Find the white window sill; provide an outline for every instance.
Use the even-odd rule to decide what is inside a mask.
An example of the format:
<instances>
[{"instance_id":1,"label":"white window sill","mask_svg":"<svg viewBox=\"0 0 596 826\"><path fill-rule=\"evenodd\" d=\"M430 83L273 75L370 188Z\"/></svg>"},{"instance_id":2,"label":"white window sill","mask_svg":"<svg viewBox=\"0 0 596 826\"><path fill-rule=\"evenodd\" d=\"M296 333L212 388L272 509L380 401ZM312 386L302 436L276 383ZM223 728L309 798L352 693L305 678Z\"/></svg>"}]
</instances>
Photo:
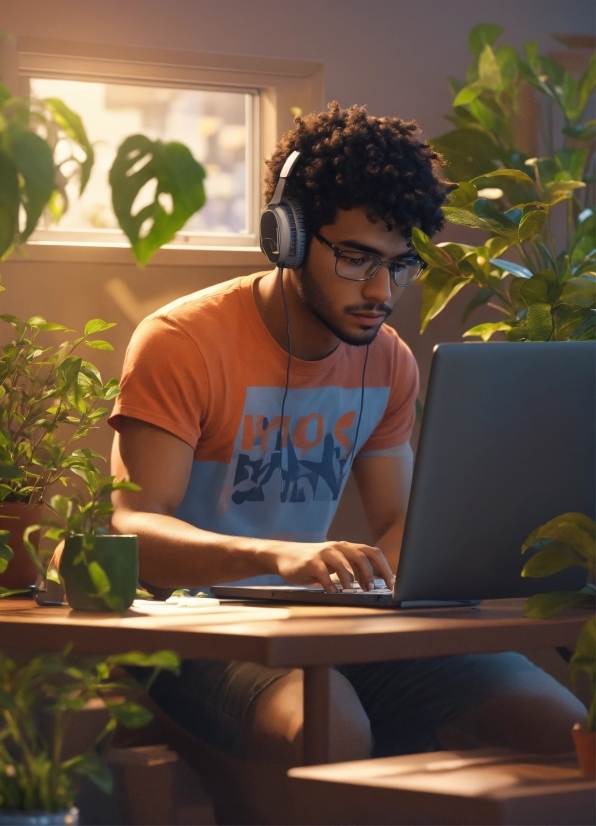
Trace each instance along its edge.
<instances>
[{"instance_id":1,"label":"white window sill","mask_svg":"<svg viewBox=\"0 0 596 826\"><path fill-rule=\"evenodd\" d=\"M127 244L95 245L91 243L69 243L37 241L25 244L21 249L21 254L13 254L10 258L10 263L57 262L91 263L129 265L136 265L131 249ZM225 247L209 246L188 248L188 246L168 245L158 250L146 267L159 266L208 267L251 267L255 270L268 269L271 265L258 247Z\"/></svg>"}]
</instances>

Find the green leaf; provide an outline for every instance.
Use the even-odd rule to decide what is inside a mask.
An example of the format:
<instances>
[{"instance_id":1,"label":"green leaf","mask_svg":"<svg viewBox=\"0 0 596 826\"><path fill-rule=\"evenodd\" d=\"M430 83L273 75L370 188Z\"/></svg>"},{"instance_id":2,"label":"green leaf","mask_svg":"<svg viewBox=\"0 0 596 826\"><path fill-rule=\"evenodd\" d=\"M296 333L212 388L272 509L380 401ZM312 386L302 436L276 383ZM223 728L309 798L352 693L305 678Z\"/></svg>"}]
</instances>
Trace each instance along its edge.
<instances>
[{"instance_id":1,"label":"green leaf","mask_svg":"<svg viewBox=\"0 0 596 826\"><path fill-rule=\"evenodd\" d=\"M97 318L89 321L86 323L84 331L84 335L87 336L100 332L102 332L115 326L115 323L109 323L102 320L102 319Z\"/></svg>"},{"instance_id":2,"label":"green leaf","mask_svg":"<svg viewBox=\"0 0 596 826\"><path fill-rule=\"evenodd\" d=\"M568 175L570 180L577 181L581 181L583 176L587 158L587 149L565 149L555 152L555 160L560 170Z\"/></svg>"},{"instance_id":3,"label":"green leaf","mask_svg":"<svg viewBox=\"0 0 596 826\"><path fill-rule=\"evenodd\" d=\"M528 308L527 324L530 340L535 341L546 341L550 340L553 330L553 322L551 312L551 305L547 303L535 303Z\"/></svg>"},{"instance_id":4,"label":"green leaf","mask_svg":"<svg viewBox=\"0 0 596 826\"><path fill-rule=\"evenodd\" d=\"M412 241L416 250L419 254L428 264L448 270L455 276L459 274L450 255L442 248L435 245L429 237L423 231L415 226L412 231Z\"/></svg>"},{"instance_id":5,"label":"green leaf","mask_svg":"<svg viewBox=\"0 0 596 826\"><path fill-rule=\"evenodd\" d=\"M596 55L593 54L588 67L579 81L578 87L577 108L575 113L575 117L579 118L586 106L596 86Z\"/></svg>"},{"instance_id":6,"label":"green leaf","mask_svg":"<svg viewBox=\"0 0 596 826\"><path fill-rule=\"evenodd\" d=\"M20 242L25 241L35 229L44 207L48 202L55 188L53 155L49 146L41 137L27 129L15 127L10 130L9 136L11 156L24 182L21 198L27 217L25 228L20 235Z\"/></svg>"},{"instance_id":7,"label":"green leaf","mask_svg":"<svg viewBox=\"0 0 596 826\"><path fill-rule=\"evenodd\" d=\"M127 728L140 728L148 724L153 719L153 715L149 709L137 703L131 701L117 702L105 701L110 713L117 721L121 725Z\"/></svg>"},{"instance_id":8,"label":"green leaf","mask_svg":"<svg viewBox=\"0 0 596 826\"><path fill-rule=\"evenodd\" d=\"M84 161L80 162L81 176L79 194L82 195L90 176L94 161L94 151L89 141L81 118L66 105L62 100L55 98L45 98L44 103L52 115L54 121L66 135L82 149L85 155Z\"/></svg>"},{"instance_id":9,"label":"green leaf","mask_svg":"<svg viewBox=\"0 0 596 826\"><path fill-rule=\"evenodd\" d=\"M580 603L584 601L585 595L580 592L574 591L568 592L555 592L532 595L526 602L524 611L527 617L544 619L554 615L567 608Z\"/></svg>"},{"instance_id":10,"label":"green leaf","mask_svg":"<svg viewBox=\"0 0 596 826\"><path fill-rule=\"evenodd\" d=\"M37 533L41 530L41 525L35 524L36 525L31 525L26 528L23 534L23 544L39 574L43 577L46 571L45 566L41 563L37 549L34 544L30 541L30 537L33 533Z\"/></svg>"},{"instance_id":11,"label":"green leaf","mask_svg":"<svg viewBox=\"0 0 596 826\"><path fill-rule=\"evenodd\" d=\"M499 91L503 86L503 82L498 64L494 53L490 45L486 43L479 57L478 69L479 73L479 80L484 86L484 87L493 91Z\"/></svg>"},{"instance_id":12,"label":"green leaf","mask_svg":"<svg viewBox=\"0 0 596 826\"><path fill-rule=\"evenodd\" d=\"M578 636L574 653L570 661L570 674L571 684L575 687L579 671L584 671L590 678L593 682L596 669L596 617L592 617L583 625Z\"/></svg>"},{"instance_id":13,"label":"green leaf","mask_svg":"<svg viewBox=\"0 0 596 826\"><path fill-rule=\"evenodd\" d=\"M485 46L487 45L491 46L505 30L503 27L490 23L479 23L471 31L468 38L469 47L474 56L479 57Z\"/></svg>"},{"instance_id":14,"label":"green leaf","mask_svg":"<svg viewBox=\"0 0 596 826\"><path fill-rule=\"evenodd\" d=\"M531 239L541 232L547 214L545 210L537 209L524 215L520 222L518 230L518 236L521 243Z\"/></svg>"},{"instance_id":15,"label":"green leaf","mask_svg":"<svg viewBox=\"0 0 596 826\"><path fill-rule=\"evenodd\" d=\"M91 561L88 566L88 571L97 592L97 594L103 597L110 594L111 590L111 583L104 569L95 561Z\"/></svg>"},{"instance_id":16,"label":"green leaf","mask_svg":"<svg viewBox=\"0 0 596 826\"><path fill-rule=\"evenodd\" d=\"M546 545L533 556L524 566L521 573L521 577L542 577L549 576L571 567L582 565L585 567L585 563L573 550L569 545L560 542L556 540L546 540ZM537 544L544 543L545 540L539 540Z\"/></svg>"},{"instance_id":17,"label":"green leaf","mask_svg":"<svg viewBox=\"0 0 596 826\"><path fill-rule=\"evenodd\" d=\"M519 294L528 308L535 304L548 304L550 308L550 296L551 290L556 289L557 280L555 273L550 270L544 270L532 276L532 278L525 280L521 283L519 290Z\"/></svg>"},{"instance_id":18,"label":"green leaf","mask_svg":"<svg viewBox=\"0 0 596 826\"><path fill-rule=\"evenodd\" d=\"M141 491L142 487L135 483L128 481L123 480L118 482L115 482L110 486L112 490L126 490L136 492Z\"/></svg>"},{"instance_id":19,"label":"green leaf","mask_svg":"<svg viewBox=\"0 0 596 826\"><path fill-rule=\"evenodd\" d=\"M568 340L574 336L581 328L584 323L590 318L591 311L571 305L559 304L555 306L555 340L560 341Z\"/></svg>"},{"instance_id":20,"label":"green leaf","mask_svg":"<svg viewBox=\"0 0 596 826\"><path fill-rule=\"evenodd\" d=\"M527 173L517 169L507 169L501 168L476 176L471 182L472 184L485 178L509 178L519 183L535 186L534 182Z\"/></svg>"},{"instance_id":21,"label":"green leaf","mask_svg":"<svg viewBox=\"0 0 596 826\"><path fill-rule=\"evenodd\" d=\"M16 166L6 153L0 150L0 260L2 260L13 247L18 228L18 217L20 200L18 172Z\"/></svg>"},{"instance_id":22,"label":"green leaf","mask_svg":"<svg viewBox=\"0 0 596 826\"><path fill-rule=\"evenodd\" d=\"M447 162L446 173L452 181L468 181L476 176L482 175L496 169L495 161L499 156L499 149L491 135L479 128L464 128L453 130L429 141L435 151L439 152Z\"/></svg>"},{"instance_id":23,"label":"green leaf","mask_svg":"<svg viewBox=\"0 0 596 826\"><path fill-rule=\"evenodd\" d=\"M517 225L505 215L497 210L490 200L483 198L479 198L474 205L474 213L495 231L503 235L508 235L517 237Z\"/></svg>"},{"instance_id":24,"label":"green leaf","mask_svg":"<svg viewBox=\"0 0 596 826\"><path fill-rule=\"evenodd\" d=\"M513 46L507 45L503 45L495 48L495 56L502 78L502 89L510 86L515 80L518 74L518 55L516 50Z\"/></svg>"},{"instance_id":25,"label":"green leaf","mask_svg":"<svg viewBox=\"0 0 596 826\"><path fill-rule=\"evenodd\" d=\"M504 259L494 258L490 258L491 263L519 278L528 279L534 277L531 271L521 265L510 262Z\"/></svg>"},{"instance_id":26,"label":"green leaf","mask_svg":"<svg viewBox=\"0 0 596 826\"><path fill-rule=\"evenodd\" d=\"M469 85L463 87L456 96L453 102L454 107L462 106L470 104L474 100L483 92L483 85L477 81Z\"/></svg>"},{"instance_id":27,"label":"green leaf","mask_svg":"<svg viewBox=\"0 0 596 826\"><path fill-rule=\"evenodd\" d=\"M565 284L560 295L559 302L584 308L591 308L596 306L596 277L586 274L579 276L570 278Z\"/></svg>"},{"instance_id":28,"label":"green leaf","mask_svg":"<svg viewBox=\"0 0 596 826\"><path fill-rule=\"evenodd\" d=\"M100 340L94 340L90 341L85 341L86 346L92 349L104 351L113 351L114 349L112 344L106 341Z\"/></svg>"},{"instance_id":29,"label":"green leaf","mask_svg":"<svg viewBox=\"0 0 596 826\"><path fill-rule=\"evenodd\" d=\"M477 336L486 342L497 332L508 332L511 328L511 324L507 322L491 322L478 325L463 333L463 337Z\"/></svg>"},{"instance_id":30,"label":"green leaf","mask_svg":"<svg viewBox=\"0 0 596 826\"><path fill-rule=\"evenodd\" d=\"M428 324L470 280L459 276L455 276L446 270L432 267L428 272L423 283L423 288L421 312L421 333L425 330Z\"/></svg>"},{"instance_id":31,"label":"green leaf","mask_svg":"<svg viewBox=\"0 0 596 826\"><path fill-rule=\"evenodd\" d=\"M568 512L558 516L534 530L526 540L521 548L523 553L539 539L553 539L567 544L578 554L589 561L596 559L596 529L594 520L584 514L576 512Z\"/></svg>"},{"instance_id":32,"label":"green leaf","mask_svg":"<svg viewBox=\"0 0 596 826\"><path fill-rule=\"evenodd\" d=\"M178 673L180 665L180 658L175 652L168 650L161 650L150 654L135 651L112 656L108 659L113 664L125 666L134 666L158 668Z\"/></svg>"},{"instance_id":33,"label":"green leaf","mask_svg":"<svg viewBox=\"0 0 596 826\"><path fill-rule=\"evenodd\" d=\"M449 205L453 207L466 207L472 205L476 200L478 196L477 188L472 183L466 182L462 182L450 193L449 200Z\"/></svg>"},{"instance_id":34,"label":"green leaf","mask_svg":"<svg viewBox=\"0 0 596 826\"><path fill-rule=\"evenodd\" d=\"M120 147L109 175L114 210L121 227L131 242L133 252L138 262L144 266L158 248L170 241L192 215L205 204L205 194L203 184L205 173L203 168L184 145L174 142L151 141L143 135L134 135L127 138ZM132 209L138 193L151 180L157 181L154 201L133 214ZM171 196L172 207L171 212L161 204L163 195ZM146 222L150 225L148 232L144 231Z\"/></svg>"},{"instance_id":35,"label":"green leaf","mask_svg":"<svg viewBox=\"0 0 596 826\"><path fill-rule=\"evenodd\" d=\"M71 770L86 777L90 780L107 795L111 794L113 790L113 779L110 770L105 762L95 754L87 754L75 758L66 764Z\"/></svg>"},{"instance_id":36,"label":"green leaf","mask_svg":"<svg viewBox=\"0 0 596 826\"><path fill-rule=\"evenodd\" d=\"M5 572L10 562L13 558L14 554L12 550L8 545L4 544L0 544L0 574Z\"/></svg>"},{"instance_id":37,"label":"green leaf","mask_svg":"<svg viewBox=\"0 0 596 826\"><path fill-rule=\"evenodd\" d=\"M494 111L479 98L478 98L470 102L469 106L469 110L478 122L491 134L497 134L499 131L499 122L497 116Z\"/></svg>"},{"instance_id":38,"label":"green leaf","mask_svg":"<svg viewBox=\"0 0 596 826\"><path fill-rule=\"evenodd\" d=\"M475 212L457 207L448 207L443 207L443 212L446 218L449 222L457 225L470 227L487 231L501 232L502 228L500 223L485 220L479 217Z\"/></svg>"},{"instance_id":39,"label":"green leaf","mask_svg":"<svg viewBox=\"0 0 596 826\"><path fill-rule=\"evenodd\" d=\"M585 188L586 184L580 181L562 180L555 180L546 184L546 188L548 191L548 199L550 204L553 205L571 197L573 191L581 188Z\"/></svg>"},{"instance_id":40,"label":"green leaf","mask_svg":"<svg viewBox=\"0 0 596 826\"><path fill-rule=\"evenodd\" d=\"M2 464L0 467L0 479L7 480L21 479L25 478L23 472L19 468L14 465L6 465Z\"/></svg>"}]
</instances>

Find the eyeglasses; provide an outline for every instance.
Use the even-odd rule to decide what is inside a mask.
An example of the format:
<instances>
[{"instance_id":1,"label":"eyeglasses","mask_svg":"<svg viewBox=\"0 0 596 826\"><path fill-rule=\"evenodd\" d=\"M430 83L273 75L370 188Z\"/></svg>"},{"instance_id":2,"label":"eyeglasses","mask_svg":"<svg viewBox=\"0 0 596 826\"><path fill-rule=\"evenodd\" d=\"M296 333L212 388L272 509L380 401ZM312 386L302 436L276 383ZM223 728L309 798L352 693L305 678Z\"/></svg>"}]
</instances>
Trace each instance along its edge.
<instances>
[{"instance_id":1,"label":"eyeglasses","mask_svg":"<svg viewBox=\"0 0 596 826\"><path fill-rule=\"evenodd\" d=\"M314 237L333 251L335 258L335 272L341 278L353 281L369 281L376 275L382 265L386 265L393 281L397 286L405 287L414 283L426 268L428 264L414 254L406 254L385 262L375 254L366 252L341 250L326 239L317 232L313 232Z\"/></svg>"}]
</instances>

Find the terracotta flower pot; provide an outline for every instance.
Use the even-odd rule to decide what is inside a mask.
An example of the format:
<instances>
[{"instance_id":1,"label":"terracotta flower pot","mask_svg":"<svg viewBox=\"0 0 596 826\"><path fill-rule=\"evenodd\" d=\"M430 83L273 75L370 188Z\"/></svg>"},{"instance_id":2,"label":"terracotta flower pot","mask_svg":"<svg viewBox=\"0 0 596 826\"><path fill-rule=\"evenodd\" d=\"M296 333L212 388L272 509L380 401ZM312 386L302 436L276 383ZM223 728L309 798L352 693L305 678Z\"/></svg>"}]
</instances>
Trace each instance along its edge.
<instances>
[{"instance_id":1,"label":"terracotta flower pot","mask_svg":"<svg viewBox=\"0 0 596 826\"><path fill-rule=\"evenodd\" d=\"M109 580L110 588L109 596L116 599L122 611L130 607L135 598L138 581L138 556L137 537L133 535L96 535L92 537L93 547L85 552L87 563L96 562L103 570ZM113 610L102 597L96 596L97 590L84 561L77 561L81 554L83 537L78 534L66 540L59 561L59 572L64 584L67 600L71 608L87 611L104 612Z\"/></svg>"},{"instance_id":2,"label":"terracotta flower pot","mask_svg":"<svg viewBox=\"0 0 596 826\"><path fill-rule=\"evenodd\" d=\"M596 778L596 731L585 731L578 722L573 728L572 733L580 769L585 777Z\"/></svg>"},{"instance_id":3,"label":"terracotta flower pot","mask_svg":"<svg viewBox=\"0 0 596 826\"><path fill-rule=\"evenodd\" d=\"M23 544L23 532L31 525L40 523L45 508L45 504L30 505L19 502L5 502L0 505L0 529L10 531L11 535L9 544L14 552L14 556L4 573L0 575L0 586L11 589L26 588L35 584L38 572L35 566ZM40 538L39 530L30 536L30 540L37 549Z\"/></svg>"}]
</instances>

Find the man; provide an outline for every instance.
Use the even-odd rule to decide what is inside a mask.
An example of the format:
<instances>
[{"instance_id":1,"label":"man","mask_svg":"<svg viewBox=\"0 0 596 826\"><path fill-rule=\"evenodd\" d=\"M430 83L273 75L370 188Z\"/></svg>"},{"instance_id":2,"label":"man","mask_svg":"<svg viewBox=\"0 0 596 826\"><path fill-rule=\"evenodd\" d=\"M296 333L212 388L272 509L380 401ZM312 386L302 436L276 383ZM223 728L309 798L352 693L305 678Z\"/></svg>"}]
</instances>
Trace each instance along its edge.
<instances>
[{"instance_id":1,"label":"man","mask_svg":"<svg viewBox=\"0 0 596 826\"><path fill-rule=\"evenodd\" d=\"M411 433L419 378L412 354L393 329L383 324L404 289L422 270L409 241L414 225L432 235L440 229L447 186L439 177L440 158L416 137L416 126L396 119L369 117L363 107L343 110L333 102L327 112L302 119L281 140L268 164L265 199L270 200L285 160L296 149L301 155L286 185L286 193L301 205L308 237L306 258L299 268L252 275L182 298L146 319L134 334L124 368L121 393L110 421L116 430L112 472L141 484L141 493L118 492L113 523L119 532L139 534L141 579L155 589L202 586L273 574L292 584L319 583L334 592L334 576L346 587L354 575L363 588L372 588L375 571L392 587L397 564L412 471ZM333 760L419 751L447 744L499 743L543 752L571 749L570 727L586 715L582 705L560 685L520 656L513 653L343 667L334 671L332 687ZM168 715L196 736L224 752L295 764L301 760L302 672L240 663L188 662L180 678L160 677L151 694ZM324 540L351 465L375 546Z\"/></svg>"}]
</instances>

